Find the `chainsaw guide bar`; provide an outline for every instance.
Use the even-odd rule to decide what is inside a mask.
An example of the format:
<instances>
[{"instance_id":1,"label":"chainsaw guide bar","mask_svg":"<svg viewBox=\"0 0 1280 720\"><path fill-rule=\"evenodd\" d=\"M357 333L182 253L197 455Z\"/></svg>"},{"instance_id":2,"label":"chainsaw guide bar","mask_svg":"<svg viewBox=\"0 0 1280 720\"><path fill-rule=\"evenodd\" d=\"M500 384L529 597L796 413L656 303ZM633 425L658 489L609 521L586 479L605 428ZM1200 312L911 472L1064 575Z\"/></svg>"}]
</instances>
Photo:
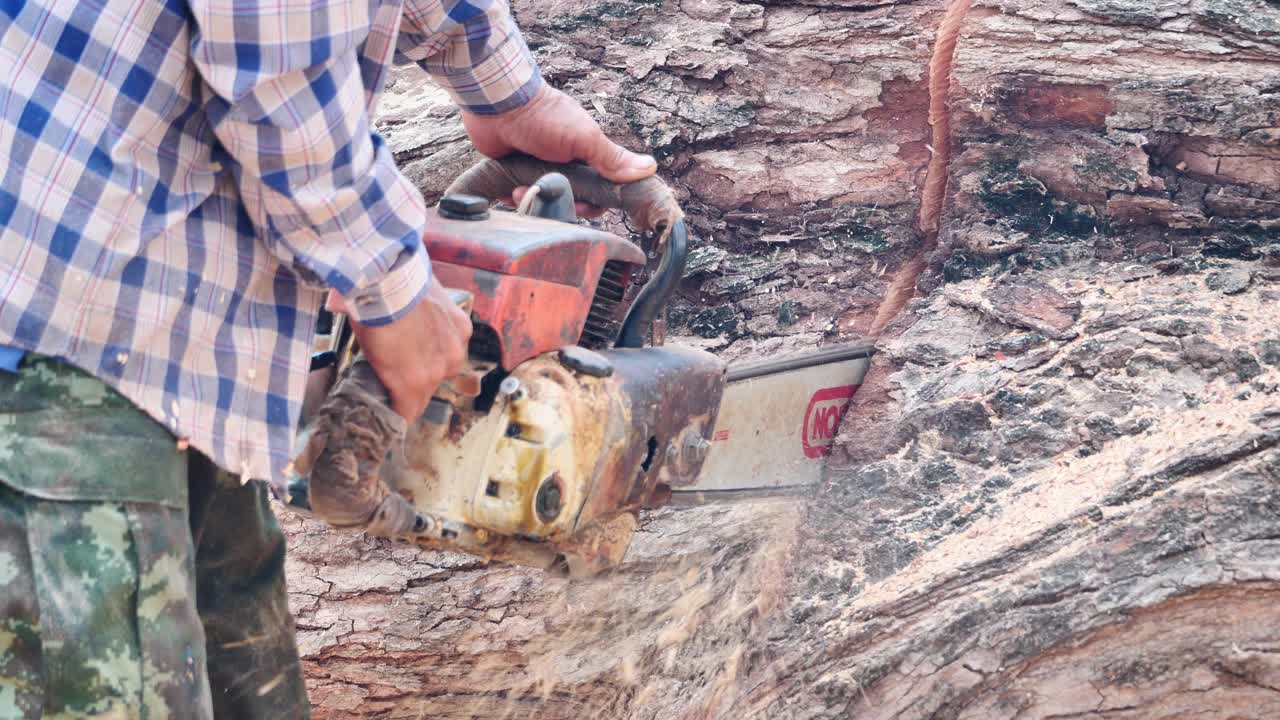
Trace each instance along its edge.
<instances>
[{"instance_id":1,"label":"chainsaw guide bar","mask_svg":"<svg viewBox=\"0 0 1280 720\"><path fill-rule=\"evenodd\" d=\"M673 489L671 504L687 506L715 502L738 501L801 494L821 480L826 458L851 399L863 380L875 349L872 343L853 343L789 357L733 364L726 371L726 387L717 418L711 449L699 479L691 486Z\"/></svg>"}]
</instances>

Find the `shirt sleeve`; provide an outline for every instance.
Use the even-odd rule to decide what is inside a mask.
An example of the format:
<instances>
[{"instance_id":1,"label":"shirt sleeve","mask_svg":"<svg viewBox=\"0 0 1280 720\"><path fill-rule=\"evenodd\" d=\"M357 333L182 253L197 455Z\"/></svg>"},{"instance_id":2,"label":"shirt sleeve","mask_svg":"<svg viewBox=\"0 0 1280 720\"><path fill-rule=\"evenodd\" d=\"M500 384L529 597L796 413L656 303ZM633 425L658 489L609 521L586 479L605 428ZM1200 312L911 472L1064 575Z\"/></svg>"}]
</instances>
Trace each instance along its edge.
<instances>
[{"instance_id":1,"label":"shirt sleeve","mask_svg":"<svg viewBox=\"0 0 1280 720\"><path fill-rule=\"evenodd\" d=\"M427 212L418 189L397 170L391 152L371 127L359 52L371 30L370 3L341 0L189 0L195 24L190 56L207 89L206 112L236 178L242 200L258 234L272 251L304 277L334 288L346 298L349 312L359 322L372 325L389 323L408 312L426 292L431 276L430 265L421 238Z\"/></svg>"},{"instance_id":2,"label":"shirt sleeve","mask_svg":"<svg viewBox=\"0 0 1280 720\"><path fill-rule=\"evenodd\" d=\"M476 114L495 115L511 111L527 103L541 87L542 79L538 66L511 16L506 0L406 0L397 48L398 57L419 63L461 108Z\"/></svg>"}]
</instances>

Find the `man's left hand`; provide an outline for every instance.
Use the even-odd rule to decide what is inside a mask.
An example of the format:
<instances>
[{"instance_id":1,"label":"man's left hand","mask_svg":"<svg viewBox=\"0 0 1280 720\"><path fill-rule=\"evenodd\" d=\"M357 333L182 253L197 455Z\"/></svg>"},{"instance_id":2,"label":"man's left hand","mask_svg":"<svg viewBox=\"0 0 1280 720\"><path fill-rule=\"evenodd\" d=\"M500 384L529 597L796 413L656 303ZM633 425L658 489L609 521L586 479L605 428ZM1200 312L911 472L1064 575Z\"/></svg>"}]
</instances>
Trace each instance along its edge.
<instances>
[{"instance_id":1,"label":"man's left hand","mask_svg":"<svg viewBox=\"0 0 1280 720\"><path fill-rule=\"evenodd\" d=\"M577 160L585 162L604 177L618 183L629 183L649 177L657 171L654 157L634 153L611 141L596 122L578 102L562 92L544 84L535 97L518 109L497 116L482 116L463 111L462 116L464 127L478 151L491 158L500 158L514 152L522 152L548 162L565 163ZM587 217L598 216L602 211L580 205L579 214ZM518 189L515 201L520 200Z\"/></svg>"}]
</instances>

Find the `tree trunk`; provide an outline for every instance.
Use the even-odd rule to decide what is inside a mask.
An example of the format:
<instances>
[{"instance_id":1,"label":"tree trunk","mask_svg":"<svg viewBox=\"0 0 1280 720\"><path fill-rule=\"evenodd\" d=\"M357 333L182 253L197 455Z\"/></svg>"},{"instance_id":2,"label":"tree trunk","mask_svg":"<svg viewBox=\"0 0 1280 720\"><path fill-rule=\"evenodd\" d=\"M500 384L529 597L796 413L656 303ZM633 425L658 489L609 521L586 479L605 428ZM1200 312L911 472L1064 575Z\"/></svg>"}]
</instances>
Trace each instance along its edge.
<instances>
[{"instance_id":1,"label":"tree trunk","mask_svg":"<svg viewBox=\"0 0 1280 720\"><path fill-rule=\"evenodd\" d=\"M1272 314L1280 295L1280 6L1272 0L919 0L824 0L760 5L719 0L517 0L515 9L551 80L579 96L627 144L652 150L684 198L697 245L680 298L671 309L669 342L695 343L734 358L801 350L837 339L878 334L881 352L847 416L824 484L804 500L660 511L646 518L625 567L600 578L574 581L361 539L291 518L291 586L317 716L394 718L1088 718L1280 717L1280 330ZM411 69L398 73L379 120L389 143L430 199L471 159L454 110Z\"/></svg>"}]
</instances>

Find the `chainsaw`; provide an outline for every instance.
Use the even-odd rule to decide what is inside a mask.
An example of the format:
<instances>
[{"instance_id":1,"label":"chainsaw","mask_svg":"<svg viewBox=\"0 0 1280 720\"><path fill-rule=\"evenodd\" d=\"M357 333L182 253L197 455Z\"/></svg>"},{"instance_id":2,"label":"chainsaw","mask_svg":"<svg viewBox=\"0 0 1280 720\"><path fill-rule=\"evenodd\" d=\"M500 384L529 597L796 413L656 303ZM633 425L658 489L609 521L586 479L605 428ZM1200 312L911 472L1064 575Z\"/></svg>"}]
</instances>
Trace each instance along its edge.
<instances>
[{"instance_id":1,"label":"chainsaw","mask_svg":"<svg viewBox=\"0 0 1280 720\"><path fill-rule=\"evenodd\" d=\"M442 385L419 420L410 424L390 409L389 397L341 317L326 336L330 345L313 358L299 447L286 484L275 492L288 505L331 523L409 542L572 575L592 574L621 563L643 509L791 493L818 482L837 427L867 370L873 349L869 344L841 345L794 357L730 364L700 349L663 344L653 326L682 279L689 247L685 221L671 190L656 177L619 187L580 164L553 165L524 156L482 162L459 177L431 211L423 239L436 277L471 316L474 326L465 370ZM574 200L624 211L650 247L577 222ZM529 188L515 212L490 207L519 187Z\"/></svg>"}]
</instances>

